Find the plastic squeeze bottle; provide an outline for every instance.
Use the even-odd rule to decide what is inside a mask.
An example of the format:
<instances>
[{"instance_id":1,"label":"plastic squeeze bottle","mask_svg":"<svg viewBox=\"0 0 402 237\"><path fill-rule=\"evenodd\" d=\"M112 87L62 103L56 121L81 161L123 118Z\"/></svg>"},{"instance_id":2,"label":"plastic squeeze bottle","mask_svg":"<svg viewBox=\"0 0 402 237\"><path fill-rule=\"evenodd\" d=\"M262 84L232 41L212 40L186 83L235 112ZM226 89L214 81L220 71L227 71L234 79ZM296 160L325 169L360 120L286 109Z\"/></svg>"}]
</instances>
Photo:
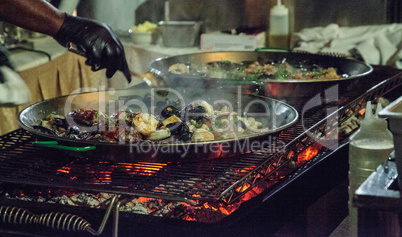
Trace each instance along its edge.
<instances>
[{"instance_id":1,"label":"plastic squeeze bottle","mask_svg":"<svg viewBox=\"0 0 402 237\"><path fill-rule=\"evenodd\" d=\"M268 46L270 47L289 48L290 44L289 23L289 9L282 5L281 0L277 0L277 5L270 9L269 31Z\"/></svg>"},{"instance_id":2,"label":"plastic squeeze bottle","mask_svg":"<svg viewBox=\"0 0 402 237\"><path fill-rule=\"evenodd\" d=\"M388 129L386 120L378 117L378 112L383 108L379 102L377 105L376 116L373 116L372 111L371 101L368 101L366 106L365 117L360 123L360 129L350 137L349 144L349 232L352 237L357 236L357 208L353 207L353 197L356 190L369 176L381 164L389 157L394 148L392 133Z\"/></svg>"}]
</instances>

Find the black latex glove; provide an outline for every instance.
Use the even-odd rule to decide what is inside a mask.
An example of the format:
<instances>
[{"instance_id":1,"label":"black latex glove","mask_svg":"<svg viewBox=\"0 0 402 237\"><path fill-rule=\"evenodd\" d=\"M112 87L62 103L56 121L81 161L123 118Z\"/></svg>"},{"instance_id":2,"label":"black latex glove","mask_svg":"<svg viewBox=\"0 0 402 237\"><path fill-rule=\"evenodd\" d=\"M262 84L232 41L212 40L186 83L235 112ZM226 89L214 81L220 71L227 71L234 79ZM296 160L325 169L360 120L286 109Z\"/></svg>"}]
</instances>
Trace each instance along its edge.
<instances>
[{"instance_id":1,"label":"black latex glove","mask_svg":"<svg viewBox=\"0 0 402 237\"><path fill-rule=\"evenodd\" d=\"M78 50L84 54L87 59L85 63L90 66L93 71L95 71L106 68L106 77L111 78L117 70L121 70L129 82L131 81L131 76L125 56L123 45L121 43L107 24L102 23L92 20L80 17L75 17L65 13L65 19L61 27L54 37L55 40L65 47L69 47L69 44L72 43L76 46Z\"/></svg>"}]
</instances>

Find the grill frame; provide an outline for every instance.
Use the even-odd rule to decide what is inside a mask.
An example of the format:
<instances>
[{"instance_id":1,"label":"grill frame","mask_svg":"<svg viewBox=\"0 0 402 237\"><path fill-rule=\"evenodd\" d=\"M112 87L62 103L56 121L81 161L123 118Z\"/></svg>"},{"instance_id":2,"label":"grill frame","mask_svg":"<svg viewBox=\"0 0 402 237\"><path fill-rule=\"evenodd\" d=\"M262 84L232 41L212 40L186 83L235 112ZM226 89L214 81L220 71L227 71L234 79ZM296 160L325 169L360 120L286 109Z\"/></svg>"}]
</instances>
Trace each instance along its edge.
<instances>
[{"instance_id":1,"label":"grill frame","mask_svg":"<svg viewBox=\"0 0 402 237\"><path fill-rule=\"evenodd\" d=\"M63 177L61 173L57 174L49 174L64 165L73 162L79 166L73 168L82 169L84 175L88 176L87 168L95 164L76 153L69 159L70 153L60 154L60 151L56 151L35 147L31 144L36 138L28 132L17 130L1 137L0 144L2 148L0 155L0 181L5 182L56 187L83 189L83 191L106 192L141 196L186 202L195 205L194 199L203 202L215 202L219 201L231 204L238 200L246 193L260 183L266 181L273 173L280 172L288 163L296 160L298 155L311 145L317 143L321 143L329 132L335 132L339 125L363 108L365 102L385 93L401 84L401 74L395 76L381 82L356 99L338 109L328 116L318 116L318 122L312 122L312 126L303 132L303 121L298 121L296 125L286 129L278 135L269 136L268 140L275 146L276 142L284 142L286 146L283 152L279 152L267 146L263 149L231 158L219 159L197 163L190 163L159 165L159 171L152 176L132 174L130 179L120 184L120 178L123 167L117 166L117 171L113 174L100 165L91 171L93 176L94 180L104 172L110 176L115 175L116 184L111 183L91 184L79 173L76 180L71 180L74 175ZM8 171L5 161L12 162L21 159L28 159L22 163L28 166L23 168L18 164L14 166L14 170ZM150 166L151 164L139 163L138 166ZM21 138L26 144L17 141L17 136ZM106 161L105 166L114 165ZM14 147L14 151L7 149L7 147ZM337 143L341 141L336 139L331 142ZM321 152L327 152L328 148L324 148ZM137 187L126 185L134 183ZM34 157L36 162L31 164ZM47 157L40 157L45 153ZM139 167L131 167L135 170ZM247 188L243 188L247 185L251 185ZM27 175L22 174L25 170ZM155 185L160 182L159 186ZM235 190L243 190L239 192Z\"/></svg>"},{"instance_id":2,"label":"grill frame","mask_svg":"<svg viewBox=\"0 0 402 237\"><path fill-rule=\"evenodd\" d=\"M339 146L333 150L325 150L320 152L320 154L287 176L278 183L274 184L258 196L241 205L240 208L217 224L225 230L228 225L231 228L243 222L246 216L257 223L253 225L252 221L247 221L242 224L243 228L254 226L258 229L258 222L255 218L260 219L262 215L254 215L252 209L254 211L260 207L265 207L261 210L267 210L268 213L273 212L277 215L281 212L271 204L267 208L267 203L277 199L281 201L283 191L291 189L297 182L299 185L302 179L299 178L313 172L317 172L317 168L324 163L330 162L334 165L340 165L344 168L347 155L345 151L348 143L347 138L340 140ZM331 129L336 129L339 123L345 122L352 114L356 113L363 108L367 100L373 100L379 96L384 95L402 85L402 73L399 73L385 80L381 80L364 93L350 100L330 115L311 127L308 131L314 134ZM235 202L241 198L249 189L236 193L232 191L241 188L245 183L250 183L255 186L267 179L269 175L264 179L255 179L261 170L266 170L269 162L267 161L247 173L218 198L211 201L224 201L228 204ZM20 133L21 139L21 144L14 138L11 138L11 144L5 144L0 140L1 153L21 155L23 152L20 146L23 143L31 148L27 153L31 153L38 149L43 149L25 143L30 142L34 138L27 136L25 131L21 130L17 130L4 136L12 136L13 133ZM306 132L298 136L294 136L288 145L289 149L287 155L292 152L299 154L310 145L318 141L310 137L306 138ZM143 217L135 214L131 215L129 213L126 221L123 217L123 223L133 217L138 218L140 224L149 223L156 225L160 222L165 222L167 218ZM177 220L168 220L169 223L179 226L186 222L186 228L193 226L199 227L201 231L205 227L209 228L214 225L196 222L191 224L187 221ZM21 184L21 180L14 180L10 178L0 177L2 182ZM340 179L345 178L344 173L338 177L330 176L334 178L332 185L338 183ZM338 164L332 159L326 159L332 156L343 157L341 162ZM23 185L38 185L37 182L26 180ZM186 198L180 198L176 201L184 201L195 205L197 204ZM272 216L267 219L274 223L281 222L275 219ZM104 191L104 189L91 188L90 191ZM176 200L168 195L165 198L169 200ZM66 188L78 188L71 186L65 185ZM30 164L33 166L41 166L37 164ZM271 230L278 229L271 226ZM47 186L53 186L53 184L47 184ZM315 199L311 199L307 205ZM0 160L5 158L0 156ZM137 195L142 195L140 191ZM291 215L287 212L286 216ZM156 196L158 199L162 196ZM283 204L277 206L283 207ZM352 109L353 113L349 113Z\"/></svg>"}]
</instances>

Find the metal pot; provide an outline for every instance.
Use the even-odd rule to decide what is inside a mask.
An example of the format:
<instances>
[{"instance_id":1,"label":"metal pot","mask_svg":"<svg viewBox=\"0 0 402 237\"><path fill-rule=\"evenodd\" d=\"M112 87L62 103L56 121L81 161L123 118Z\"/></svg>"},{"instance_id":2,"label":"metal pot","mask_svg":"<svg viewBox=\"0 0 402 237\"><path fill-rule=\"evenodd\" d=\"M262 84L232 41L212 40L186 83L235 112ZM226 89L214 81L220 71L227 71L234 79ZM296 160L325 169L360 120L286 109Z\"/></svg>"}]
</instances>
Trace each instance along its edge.
<instances>
[{"instance_id":1,"label":"metal pot","mask_svg":"<svg viewBox=\"0 0 402 237\"><path fill-rule=\"evenodd\" d=\"M342 92L349 90L358 84L360 79L372 72L373 68L369 65L359 61L343 58L331 56L306 53L276 52L235 51L233 52L209 52L190 54L161 58L156 60L150 64L150 71L159 76L163 77L168 87L174 87L178 85L190 87L205 88L211 89L216 88L234 90L240 85L244 93L253 93L277 99L284 99L306 97L312 97L317 94L332 86L338 86L339 91ZM275 61L282 61L284 58L290 65L294 66L302 64L307 67L316 65L323 68L333 67L337 69L339 75L346 74L349 76L338 79L322 79L318 80L306 79L287 79L283 80L273 79L267 79L252 81L235 80L219 78L211 78L203 76L183 75L174 74L169 72L169 67L174 64L181 63L186 64L205 65L212 62L229 61L236 63L250 63L260 59L269 59Z\"/></svg>"},{"instance_id":2,"label":"metal pot","mask_svg":"<svg viewBox=\"0 0 402 237\"><path fill-rule=\"evenodd\" d=\"M161 96L157 93L157 89L150 89L137 88L125 90L84 93L50 99L31 105L19 113L19 123L21 127L38 136L41 144L68 150L83 151L86 157L128 162L147 161L167 162L178 161L196 161L221 157L225 157L244 152L257 148L255 142L252 148L250 142L266 138L269 134L278 132L295 123L298 118L298 113L294 108L285 103L273 99L257 96L232 93L216 93L216 91L193 90L187 89L179 92L171 90L167 96ZM110 114L124 110L131 106L143 106L141 111L159 115L167 101L179 101L182 106L198 100L204 100L213 105L217 105L228 102L233 107L233 111L240 113L244 116L252 116L262 123L262 130L247 136L239 137L235 139L217 140L207 142L172 143L142 141L137 143L109 143L91 140L79 140L58 136L36 128L44 117L53 112L64 116L73 110L81 108L100 110L106 114Z\"/></svg>"},{"instance_id":3,"label":"metal pot","mask_svg":"<svg viewBox=\"0 0 402 237\"><path fill-rule=\"evenodd\" d=\"M166 47L177 47L181 48L190 47L194 47L198 44L198 40L200 35L200 28L203 22L191 21L162 21L158 23L158 31L162 37L163 45Z\"/></svg>"}]
</instances>

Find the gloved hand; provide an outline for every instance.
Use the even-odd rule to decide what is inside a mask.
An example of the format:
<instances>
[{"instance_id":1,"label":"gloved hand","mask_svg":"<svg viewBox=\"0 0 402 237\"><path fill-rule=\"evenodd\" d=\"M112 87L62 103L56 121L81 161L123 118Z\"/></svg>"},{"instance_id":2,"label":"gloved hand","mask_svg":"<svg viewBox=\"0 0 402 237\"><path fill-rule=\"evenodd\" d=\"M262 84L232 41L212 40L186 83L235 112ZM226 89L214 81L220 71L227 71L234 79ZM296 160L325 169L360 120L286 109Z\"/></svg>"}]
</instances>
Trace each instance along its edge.
<instances>
[{"instance_id":1,"label":"gloved hand","mask_svg":"<svg viewBox=\"0 0 402 237\"><path fill-rule=\"evenodd\" d=\"M73 43L77 48L77 50L83 53L87 59L86 64L90 66L93 71L95 71L106 68L106 77L111 78L117 70L121 70L129 82L132 80L125 56L124 48L109 26L103 23L80 17L75 17L65 13L65 18L62 26L54 36L55 40L65 47L69 47L69 43Z\"/></svg>"},{"instance_id":2,"label":"gloved hand","mask_svg":"<svg viewBox=\"0 0 402 237\"><path fill-rule=\"evenodd\" d=\"M8 58L8 54L4 47L0 46L0 107L7 107L16 106L28 103L31 98L31 94L29 89L23 80L18 73L14 71L12 66Z\"/></svg>"}]
</instances>

